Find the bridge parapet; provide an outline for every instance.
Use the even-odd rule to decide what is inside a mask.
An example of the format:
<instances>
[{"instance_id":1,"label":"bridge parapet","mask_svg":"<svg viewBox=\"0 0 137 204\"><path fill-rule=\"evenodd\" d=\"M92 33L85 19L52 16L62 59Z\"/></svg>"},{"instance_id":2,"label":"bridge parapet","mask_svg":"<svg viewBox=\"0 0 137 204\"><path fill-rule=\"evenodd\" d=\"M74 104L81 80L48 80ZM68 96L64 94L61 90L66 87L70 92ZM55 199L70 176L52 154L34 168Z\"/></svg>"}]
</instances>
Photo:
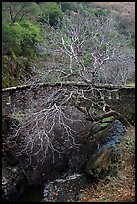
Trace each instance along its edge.
<instances>
[{"instance_id":1,"label":"bridge parapet","mask_svg":"<svg viewBox=\"0 0 137 204\"><path fill-rule=\"evenodd\" d=\"M19 112L17 111L22 111L25 109L29 109L31 105L32 100L33 100L33 104L35 104L35 108L40 108L44 107L45 96L46 97L47 96L55 90L59 88L63 89L61 90L65 90L65 89L70 91L75 89L80 91L81 90L86 90L89 95L91 94L89 85L81 83L73 83L67 82L69 83L64 83L48 84L42 83L35 85L27 85L2 89L2 114L4 115L8 115L12 114L13 110ZM115 110L119 112L123 115L128 119L131 120L135 121L135 87L119 86L111 85L103 84L105 85L99 84L98 84L94 87L96 87L101 99L103 99ZM39 101L43 103L40 107Z\"/></svg>"}]
</instances>

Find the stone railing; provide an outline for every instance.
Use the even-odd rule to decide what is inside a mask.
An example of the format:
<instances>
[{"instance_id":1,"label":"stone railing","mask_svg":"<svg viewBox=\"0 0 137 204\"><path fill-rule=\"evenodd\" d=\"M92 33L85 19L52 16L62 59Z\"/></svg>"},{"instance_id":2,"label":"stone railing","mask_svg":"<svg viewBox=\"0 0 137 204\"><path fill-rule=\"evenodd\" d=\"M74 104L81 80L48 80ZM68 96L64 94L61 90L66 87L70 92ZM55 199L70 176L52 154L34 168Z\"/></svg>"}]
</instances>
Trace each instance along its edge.
<instances>
[{"instance_id":1,"label":"stone railing","mask_svg":"<svg viewBox=\"0 0 137 204\"><path fill-rule=\"evenodd\" d=\"M43 98L45 101L45 96L47 95L54 90L58 89L60 87L63 89L72 90L76 89L81 90L90 90L90 89L89 85L81 83L71 83L67 82L69 83L62 83L50 84L40 83L36 85L26 85L15 87L11 87L3 89L2 90L2 114L4 115L8 115L12 113L12 110L16 108L18 112L19 111L29 108L30 100L31 102L32 98L36 105L36 109L39 105L38 101L42 101ZM112 108L113 109L119 112L123 115L128 119L134 121L135 119L135 87L120 86L110 85L105 85L99 84L95 86L99 92L101 99L104 99ZM90 91L87 93L90 94Z\"/></svg>"}]
</instances>

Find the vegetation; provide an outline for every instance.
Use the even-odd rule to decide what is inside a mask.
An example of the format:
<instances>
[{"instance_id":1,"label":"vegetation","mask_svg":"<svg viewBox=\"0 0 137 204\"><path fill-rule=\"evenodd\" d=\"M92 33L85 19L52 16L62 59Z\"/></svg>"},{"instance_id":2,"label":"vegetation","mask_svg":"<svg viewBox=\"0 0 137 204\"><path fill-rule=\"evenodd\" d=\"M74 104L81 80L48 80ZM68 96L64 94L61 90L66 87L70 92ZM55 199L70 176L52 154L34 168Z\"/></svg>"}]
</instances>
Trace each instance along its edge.
<instances>
[{"instance_id":1,"label":"vegetation","mask_svg":"<svg viewBox=\"0 0 137 204\"><path fill-rule=\"evenodd\" d=\"M28 20L23 20L20 22L16 22L12 24L9 24L3 23L2 32L3 30L3 43L4 45L3 50L4 54L7 54L13 56L24 56L30 58L32 58L36 51L36 49L35 45L40 42L42 42L42 35L39 26L33 23L32 23Z\"/></svg>"},{"instance_id":2,"label":"vegetation","mask_svg":"<svg viewBox=\"0 0 137 204\"><path fill-rule=\"evenodd\" d=\"M63 17L63 13L59 6L55 3L53 2L48 2L40 5L41 12L38 18L38 21L44 24L50 24L50 26L55 26L60 22L61 22Z\"/></svg>"},{"instance_id":3,"label":"vegetation","mask_svg":"<svg viewBox=\"0 0 137 204\"><path fill-rule=\"evenodd\" d=\"M49 95L43 96L36 101L34 96L28 102L28 109L21 112L16 112L16 103L13 109L13 117L21 121L21 126L16 128L10 136L14 141L17 136L21 136L17 142L17 153L20 157L27 158L24 162L24 171L29 178L40 174L39 168L41 168L49 155L51 156L49 161L54 164L54 156L70 151L77 146L77 142L74 137L76 132L75 127L76 121L80 121L84 128L83 119L77 120L70 117L72 112L68 112L67 108L72 106L83 115L84 113L84 119L89 121L93 124L98 125L100 131L117 118L126 125L131 127L128 121L120 114L113 110L106 103L103 96L98 99L98 93L101 94L100 89L96 88L95 83L123 84L126 85L134 78L135 67L134 62L134 35L130 35L125 26L120 29L119 25L121 25L114 16L112 17L108 9L94 8L89 4L82 2L68 3L62 2L3 2L2 15L2 79L2 88L30 83L35 85L39 82L84 82L90 86L89 98L85 90L67 90L61 86L49 91ZM99 182L96 191L99 195L100 201L112 201L107 192L111 193L110 195L118 201L123 199L123 195L127 196L129 192L134 196L134 193L131 189L131 178L127 181L123 176L125 171L128 178L130 169L133 173L133 164L125 166L129 154L133 159L134 150L133 152L134 139L123 142L124 146L122 147L123 157L120 162L123 166L118 166L117 178L114 171L109 178L109 191L105 189L106 185ZM81 201L94 201L98 201L95 197L98 194L93 194L95 188L91 187L92 196L88 191L89 196L81 198ZM60 136L59 143L66 149L60 150L56 145ZM114 194L122 190L121 197L119 195L115 196ZM129 189L122 189L129 182ZM112 191L111 185L115 185L115 191ZM114 183L110 181L113 176L115 178ZM124 168L130 166L129 171ZM112 94L110 89L107 94ZM90 104L89 109L85 107ZM102 193L106 196L102 198ZM81 103L84 102L84 108Z\"/></svg>"},{"instance_id":4,"label":"vegetation","mask_svg":"<svg viewBox=\"0 0 137 204\"><path fill-rule=\"evenodd\" d=\"M129 130L128 130L126 134L123 139L123 141L120 145L121 153L121 157L118 162L114 171L111 171L109 175L104 179L99 179L98 183L90 185L82 194L81 197L78 202L135 202L135 129L133 128Z\"/></svg>"},{"instance_id":5,"label":"vegetation","mask_svg":"<svg viewBox=\"0 0 137 204\"><path fill-rule=\"evenodd\" d=\"M60 5L62 11L64 12L69 10L73 11L77 11L78 7L78 4L75 2L58 2Z\"/></svg>"},{"instance_id":6,"label":"vegetation","mask_svg":"<svg viewBox=\"0 0 137 204\"><path fill-rule=\"evenodd\" d=\"M133 86L134 87L135 86L135 82L133 82L126 85L129 86Z\"/></svg>"},{"instance_id":7,"label":"vegetation","mask_svg":"<svg viewBox=\"0 0 137 204\"><path fill-rule=\"evenodd\" d=\"M64 60L62 70L53 70L49 72L45 69L36 71L33 67L32 61L35 65L39 58L45 68L45 62L48 64L53 64L54 57L56 60L56 65L61 59L59 55L53 56L53 52L49 53L49 49L46 48L50 40L55 41L60 39L56 39L55 32L52 40L46 35L48 34L52 35L52 27L54 27L56 31L61 33L61 35L66 35L66 29L71 29L77 21L77 13L80 13L81 19L78 19L82 22L85 16L91 18L95 21L98 19L102 19L103 24L111 14L109 7L95 7L96 3L80 2L2 2L2 48L3 66L2 72L3 80L2 84L3 88L20 84L27 83L32 79L32 72L36 75L41 72L39 80L43 79L46 81L56 82L61 80L68 80L66 73L70 74L70 70L67 58L64 55ZM117 40L114 40L113 45L123 41L123 46L126 42L122 35L128 38L125 49L126 51L124 55L133 51L135 44L134 32L129 37L129 32L124 21L117 17L116 26L117 30L106 33L104 37L108 40L117 38ZM118 63L118 61L122 62L126 59L126 55L124 59L116 59L118 65L113 62L105 66L111 67L115 65L120 67L118 71L114 66L113 71L115 70L117 77L116 77L114 72L112 77L112 70L108 68L107 77L102 75L101 83L109 83L115 79L114 83L127 83L128 79L125 79L126 76L131 78L131 72L133 73L132 69L126 71L125 77L122 73L122 65ZM94 60L91 52L87 46L87 49L83 49L81 53L82 63L87 68L94 64ZM12 79L10 79L11 68L9 67L9 63L5 62L5 58L17 67L12 70ZM104 40L98 49L105 52L107 48ZM94 40L95 45L96 47L98 41L102 40L99 33ZM27 67L19 60L23 58L27 59ZM79 82L80 78L72 76L68 78ZM72 67L73 72L77 72L76 68L77 64L73 64ZM132 62L129 64L125 61L125 66L130 66L134 69ZM70 37L66 36L68 45L69 46L71 39ZM101 31L100 28L97 28L98 32ZM68 20L67 25L65 25L67 18ZM93 42L89 39L89 44ZM46 70L46 75L42 72ZM74 18L70 19L72 15ZM92 28L91 32L95 29ZM118 30L119 36L117 35ZM83 34L81 34L81 38Z\"/></svg>"},{"instance_id":8,"label":"vegetation","mask_svg":"<svg viewBox=\"0 0 137 204\"><path fill-rule=\"evenodd\" d=\"M24 82L28 76L30 71L29 66L30 68L30 62L35 59L35 58L37 54L37 50L36 46L37 44L42 42L43 41L43 37L41 28L39 24L33 18L34 13L39 11L35 8L38 7L34 4L36 3L27 2L29 3L21 2L3 2L3 8L2 12L3 16L2 27L2 55L3 61L2 68L3 66L2 73L2 87L15 86L19 84ZM29 17L28 15L29 12Z\"/></svg>"}]
</instances>

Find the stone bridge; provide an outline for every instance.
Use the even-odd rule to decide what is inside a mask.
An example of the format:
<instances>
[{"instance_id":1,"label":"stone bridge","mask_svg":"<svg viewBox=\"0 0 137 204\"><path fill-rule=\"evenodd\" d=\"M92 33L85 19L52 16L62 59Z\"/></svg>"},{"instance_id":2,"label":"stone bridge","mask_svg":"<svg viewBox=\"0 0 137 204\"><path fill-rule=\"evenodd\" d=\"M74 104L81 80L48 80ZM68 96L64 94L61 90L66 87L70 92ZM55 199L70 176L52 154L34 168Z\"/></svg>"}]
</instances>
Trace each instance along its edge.
<instances>
[{"instance_id":1,"label":"stone bridge","mask_svg":"<svg viewBox=\"0 0 137 204\"><path fill-rule=\"evenodd\" d=\"M31 106L32 100L34 105L36 109L39 109L43 107L39 104L39 102L44 104L45 98L45 96L47 96L55 90L56 90L61 87L62 90L70 90L68 91L75 90L87 90L87 93L90 94L90 91L88 92L90 89L89 85L80 83L71 83L67 82L69 83L64 83L48 84L40 83L36 85L26 85L15 87L13 87L2 89L2 115L8 115L12 114L13 110L18 112L19 111L29 110ZM107 104L109 104L111 108L117 111L127 118L130 122L135 122L135 87L116 86L112 85L104 85L100 84L102 85L96 85L97 90L99 91L100 97L101 98L105 100Z\"/></svg>"}]
</instances>

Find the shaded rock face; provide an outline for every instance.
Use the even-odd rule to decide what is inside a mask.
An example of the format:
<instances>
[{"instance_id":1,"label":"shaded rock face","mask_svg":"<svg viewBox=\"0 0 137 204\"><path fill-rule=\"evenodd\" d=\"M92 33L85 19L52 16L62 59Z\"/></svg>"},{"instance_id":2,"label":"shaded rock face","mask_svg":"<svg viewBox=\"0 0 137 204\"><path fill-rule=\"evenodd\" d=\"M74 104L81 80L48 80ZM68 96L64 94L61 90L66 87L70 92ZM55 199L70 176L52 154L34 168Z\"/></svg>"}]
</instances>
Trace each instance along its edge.
<instances>
[{"instance_id":1,"label":"shaded rock face","mask_svg":"<svg viewBox=\"0 0 137 204\"><path fill-rule=\"evenodd\" d=\"M18 122L14 119L5 116L5 117L2 118L2 201L4 202L15 201L18 196L23 192L24 186L26 182L24 173L23 172L19 165L19 161L16 155L15 146L15 145L10 136L10 127L13 127L13 124L16 125L14 124L18 125Z\"/></svg>"},{"instance_id":2,"label":"shaded rock face","mask_svg":"<svg viewBox=\"0 0 137 204\"><path fill-rule=\"evenodd\" d=\"M57 179L49 183L45 184L44 193L43 192L44 199L41 200L41 202L71 202L76 201L79 199L80 195L82 192L82 190L88 186L88 182L86 178L83 174L74 173L73 175L67 176L63 178Z\"/></svg>"},{"instance_id":3,"label":"shaded rock face","mask_svg":"<svg viewBox=\"0 0 137 204\"><path fill-rule=\"evenodd\" d=\"M102 132L101 133L103 138L104 133L106 135L107 135L105 142L93 153L95 154L91 154L89 159L88 160L85 165L85 172L89 175L93 176L102 177L106 175L110 170L114 168L115 164L117 163L120 156L120 150L118 146L118 145L121 141L121 137L125 134L126 130L125 126L119 121L117 120L116 119L113 123ZM91 144L90 145L91 147Z\"/></svg>"},{"instance_id":4,"label":"shaded rock face","mask_svg":"<svg viewBox=\"0 0 137 204\"><path fill-rule=\"evenodd\" d=\"M100 151L93 156L88 161L85 166L85 172L90 175L94 177L99 176L101 176L102 178L103 174L104 174L110 170L110 168L113 168L113 164L117 161L116 159L116 155L112 147L110 147L112 146L108 147L104 150Z\"/></svg>"},{"instance_id":5,"label":"shaded rock face","mask_svg":"<svg viewBox=\"0 0 137 204\"><path fill-rule=\"evenodd\" d=\"M24 180L27 185L35 184L33 185L43 185L43 183L46 183L58 178L64 173L67 175L80 174L84 171L86 166L86 173L90 175L97 173L102 173L102 168L104 172L104 170L108 169L115 160L116 152L116 144L120 143L119 139L125 131L125 129L118 120L116 121L102 131L98 132L94 135L91 134L92 125L90 121L86 121L84 114L83 114L74 107L67 107L64 111L65 116L69 117L70 120L65 121L67 126L74 130L72 137L68 137L67 133L60 125L58 120L58 116L55 117L56 121L54 128L51 132L52 144L53 149L49 148L47 154L44 154L44 160L42 163L40 160L41 156L43 157L42 151L39 155L32 154L34 155L27 154L30 152L31 146L28 146L28 149L20 156L14 155L10 164L3 165L3 184L2 188L3 192L3 197L7 199L14 199L14 194L19 195L23 188L22 186ZM24 148L21 138L20 137L18 141L17 139L18 144ZM25 137L25 129L22 129L22 135L18 135L21 137ZM8 157L12 151L8 150L10 151L3 156L7 159ZM36 151L39 146L38 142L35 142ZM29 159L31 159L30 166L28 163ZM44 123L40 123L42 127ZM60 151L52 151L56 149ZM44 150L45 146L41 149ZM32 136L30 131L30 137ZM50 121L48 119L47 123ZM68 195L68 200L70 197Z\"/></svg>"},{"instance_id":6,"label":"shaded rock face","mask_svg":"<svg viewBox=\"0 0 137 204\"><path fill-rule=\"evenodd\" d=\"M19 166L15 165L17 166L12 167L10 166L6 166L6 167L2 169L2 201L4 202L15 201L20 194L24 191L24 187L25 187L27 181L26 180L23 173L19 167Z\"/></svg>"},{"instance_id":7,"label":"shaded rock face","mask_svg":"<svg viewBox=\"0 0 137 204\"><path fill-rule=\"evenodd\" d=\"M92 123L86 120L84 114L82 113L74 107L71 106L63 109L64 118L63 119L66 125L65 127L59 123L59 115L55 115L55 124L52 130L49 135L52 142L52 149L50 145L46 154L44 154L47 144L46 142L46 138L42 136L43 138L43 144L42 150L39 154L35 155L36 154L29 155L26 153L30 152L31 146L27 148L27 151L22 154L19 158L20 164L24 170L28 180L30 184L41 184L45 181L51 180L56 178L64 171L68 170L72 172L80 172L84 165L86 161L87 153L86 147L86 143L91 131ZM53 115L51 115L48 119L44 124L48 129L49 124L53 119ZM37 149L39 146L38 141L33 148L34 152L38 152ZM20 139L19 144L23 150L26 146L22 147L23 142ZM26 132L25 128L21 130L24 138ZM43 122L42 120L39 127L43 128ZM32 133L30 131L30 135L28 135L30 138ZM31 159L31 163L29 166L28 164ZM39 159L44 158L42 162Z\"/></svg>"},{"instance_id":8,"label":"shaded rock face","mask_svg":"<svg viewBox=\"0 0 137 204\"><path fill-rule=\"evenodd\" d=\"M83 172L85 173L75 173L69 172L71 173L65 172L67 173L62 176L61 176L57 179L47 183L45 183L45 187L43 192L43 196L44 198L40 201L43 202L61 202L78 201L82 194L82 189L84 189L92 182L92 178L96 182L98 178L103 178L110 173L114 174L115 173L115 165L120 155L118 149L119 151L118 145L120 142L122 137L126 131L125 127L120 121L116 120L112 123L112 124L98 134L98 136L102 137L102 141L101 146L95 149L95 146L93 146L94 151L95 150L93 154L89 153L87 161L84 165L84 169ZM70 166L75 160L76 156L74 155L75 156L70 159ZM91 144L89 143L90 137L89 139L87 145L88 147L88 143L91 148ZM92 149L91 152L93 151Z\"/></svg>"}]
</instances>

